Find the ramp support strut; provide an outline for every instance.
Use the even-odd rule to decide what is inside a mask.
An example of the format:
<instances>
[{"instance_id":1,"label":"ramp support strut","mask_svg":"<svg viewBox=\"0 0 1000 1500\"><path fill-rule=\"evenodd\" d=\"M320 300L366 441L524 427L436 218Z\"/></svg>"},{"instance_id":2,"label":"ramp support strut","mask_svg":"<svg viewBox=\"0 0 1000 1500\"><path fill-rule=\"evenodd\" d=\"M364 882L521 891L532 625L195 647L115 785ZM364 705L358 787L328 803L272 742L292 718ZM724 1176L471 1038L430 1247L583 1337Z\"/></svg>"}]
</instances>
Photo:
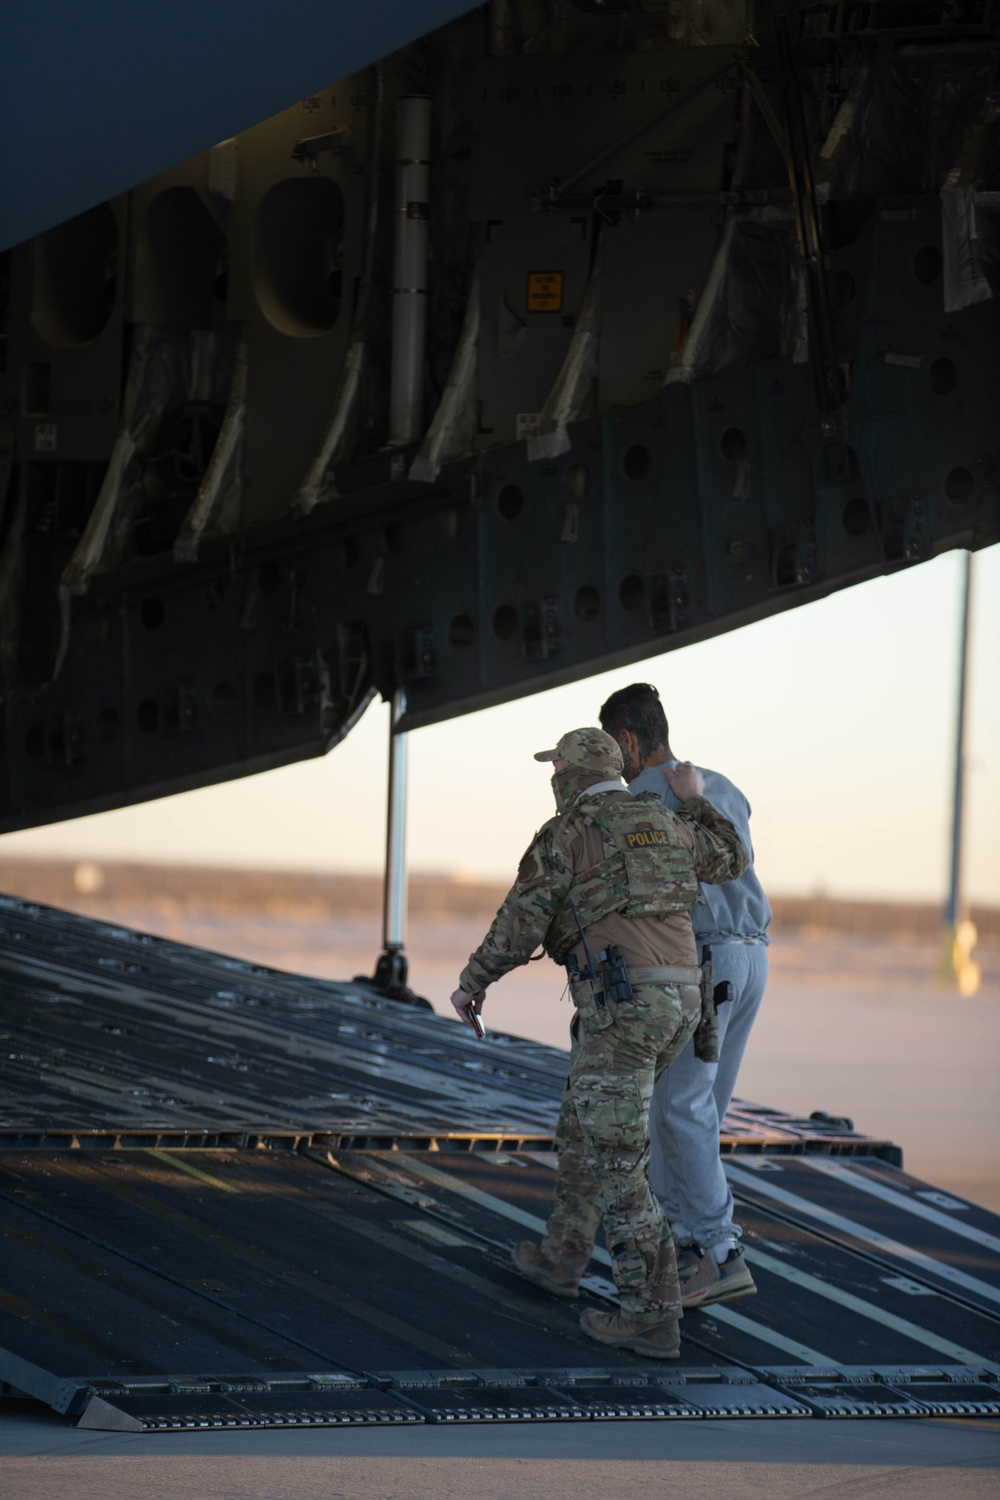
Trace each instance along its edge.
<instances>
[{"instance_id":1,"label":"ramp support strut","mask_svg":"<svg viewBox=\"0 0 1000 1500\"><path fill-rule=\"evenodd\" d=\"M415 995L408 985L408 962L405 951L407 896L406 835L408 781L408 732L398 730L398 726L406 711L406 689L398 686L393 695L390 712L386 849L383 901L382 951L376 963L373 983L391 998L430 1008L428 1002Z\"/></svg>"}]
</instances>

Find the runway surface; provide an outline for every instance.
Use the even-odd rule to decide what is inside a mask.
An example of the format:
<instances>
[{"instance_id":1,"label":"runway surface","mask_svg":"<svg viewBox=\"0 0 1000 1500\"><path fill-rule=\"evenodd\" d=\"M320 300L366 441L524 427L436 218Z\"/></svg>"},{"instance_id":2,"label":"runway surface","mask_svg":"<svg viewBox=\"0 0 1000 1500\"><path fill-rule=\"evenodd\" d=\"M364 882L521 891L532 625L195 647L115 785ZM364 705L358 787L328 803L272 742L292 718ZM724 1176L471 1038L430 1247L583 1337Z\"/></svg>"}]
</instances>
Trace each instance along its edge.
<instances>
[{"instance_id":1,"label":"runway surface","mask_svg":"<svg viewBox=\"0 0 1000 1500\"><path fill-rule=\"evenodd\" d=\"M995 1500L1000 1464L1000 1422L953 1420L805 1423L787 1421L597 1424L556 1424L544 1427L284 1430L157 1435L81 1432L42 1412L21 1409L0 1419L0 1461L8 1500L240 1500L477 1500L646 1500L651 1496L683 1495L688 1500L962 1500Z\"/></svg>"}]
</instances>

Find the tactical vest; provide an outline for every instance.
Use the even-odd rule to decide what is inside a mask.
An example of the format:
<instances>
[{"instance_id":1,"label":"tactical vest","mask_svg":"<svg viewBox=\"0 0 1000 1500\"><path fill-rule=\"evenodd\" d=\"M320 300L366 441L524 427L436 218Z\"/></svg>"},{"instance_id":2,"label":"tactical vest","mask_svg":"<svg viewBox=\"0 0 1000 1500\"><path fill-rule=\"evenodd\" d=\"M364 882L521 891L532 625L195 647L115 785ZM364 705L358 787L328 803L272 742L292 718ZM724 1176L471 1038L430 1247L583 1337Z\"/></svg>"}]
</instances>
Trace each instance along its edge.
<instances>
[{"instance_id":1,"label":"tactical vest","mask_svg":"<svg viewBox=\"0 0 1000 1500\"><path fill-rule=\"evenodd\" d=\"M560 842L570 841L589 824L600 831L604 855L597 864L575 874L564 904L554 918L546 935L546 949L560 963L579 941L574 908L584 929L613 912L621 912L625 917L666 916L690 910L699 896L693 856L678 840L675 817L652 791L637 796L612 794L595 799L584 799L565 816L566 827L560 830Z\"/></svg>"}]
</instances>

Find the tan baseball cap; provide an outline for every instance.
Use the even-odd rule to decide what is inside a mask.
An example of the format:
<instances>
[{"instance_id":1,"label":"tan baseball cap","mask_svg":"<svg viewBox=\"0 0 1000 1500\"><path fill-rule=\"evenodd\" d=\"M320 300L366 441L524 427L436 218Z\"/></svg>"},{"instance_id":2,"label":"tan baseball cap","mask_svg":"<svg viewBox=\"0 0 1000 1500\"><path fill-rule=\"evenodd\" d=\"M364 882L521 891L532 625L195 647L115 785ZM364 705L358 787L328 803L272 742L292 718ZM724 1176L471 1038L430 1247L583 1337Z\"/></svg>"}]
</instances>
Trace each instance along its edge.
<instances>
[{"instance_id":1,"label":"tan baseball cap","mask_svg":"<svg viewBox=\"0 0 1000 1500\"><path fill-rule=\"evenodd\" d=\"M555 748L535 753L534 758L541 762L550 762L561 759L569 764L594 773L611 777L621 776L623 769L623 759L620 747L610 735L595 726L570 731L560 738Z\"/></svg>"}]
</instances>

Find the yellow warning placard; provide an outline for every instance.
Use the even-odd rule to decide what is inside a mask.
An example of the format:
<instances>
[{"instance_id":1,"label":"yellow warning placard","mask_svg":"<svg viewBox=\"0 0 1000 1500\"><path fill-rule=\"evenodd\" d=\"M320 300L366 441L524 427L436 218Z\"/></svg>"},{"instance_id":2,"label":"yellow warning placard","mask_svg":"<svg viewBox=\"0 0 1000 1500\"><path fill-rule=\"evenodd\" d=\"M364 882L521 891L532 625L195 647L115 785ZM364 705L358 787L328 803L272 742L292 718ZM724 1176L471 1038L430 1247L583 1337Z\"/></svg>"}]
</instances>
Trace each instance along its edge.
<instances>
[{"instance_id":1,"label":"yellow warning placard","mask_svg":"<svg viewBox=\"0 0 1000 1500\"><path fill-rule=\"evenodd\" d=\"M563 295L564 273L560 271L530 272L527 279L526 310L530 313L544 313L561 312L563 304Z\"/></svg>"}]
</instances>

